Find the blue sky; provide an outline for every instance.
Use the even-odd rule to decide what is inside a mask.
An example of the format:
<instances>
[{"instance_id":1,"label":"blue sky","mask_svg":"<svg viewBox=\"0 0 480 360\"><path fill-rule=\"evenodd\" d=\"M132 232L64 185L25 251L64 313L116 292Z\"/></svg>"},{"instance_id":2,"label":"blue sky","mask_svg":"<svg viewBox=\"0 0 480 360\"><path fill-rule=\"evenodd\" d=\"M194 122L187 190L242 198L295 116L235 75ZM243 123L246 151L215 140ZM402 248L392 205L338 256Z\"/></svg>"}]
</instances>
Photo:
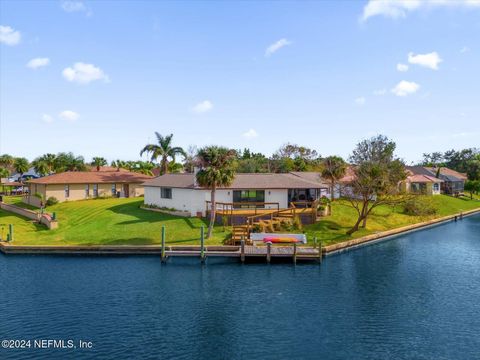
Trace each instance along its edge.
<instances>
[{"instance_id":1,"label":"blue sky","mask_svg":"<svg viewBox=\"0 0 480 360\"><path fill-rule=\"evenodd\" d=\"M184 1L174 2L134 1L0 1L0 9L0 152L33 158L47 152L72 151L86 157L103 156L109 159L139 159L139 150L154 139L154 131L174 134L175 144L180 146L218 144L236 148L246 147L270 154L286 141L313 147L322 155L337 154L346 157L359 140L381 132L397 141L398 152L407 162L419 160L423 152L480 146L480 1L433 1L249 2Z\"/></svg>"}]
</instances>

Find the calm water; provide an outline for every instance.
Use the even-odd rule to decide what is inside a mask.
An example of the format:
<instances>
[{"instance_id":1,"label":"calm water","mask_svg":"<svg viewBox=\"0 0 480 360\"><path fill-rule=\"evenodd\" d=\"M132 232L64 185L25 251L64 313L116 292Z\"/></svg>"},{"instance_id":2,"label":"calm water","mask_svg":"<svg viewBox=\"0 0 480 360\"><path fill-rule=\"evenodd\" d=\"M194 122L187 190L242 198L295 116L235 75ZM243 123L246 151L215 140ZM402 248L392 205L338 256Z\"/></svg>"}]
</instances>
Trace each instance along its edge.
<instances>
[{"instance_id":1,"label":"calm water","mask_svg":"<svg viewBox=\"0 0 480 360\"><path fill-rule=\"evenodd\" d=\"M0 256L0 339L81 339L93 342L93 350L49 350L41 349L19 350L0 350L0 359L64 359L68 358L135 359L342 359L480 359L480 215L408 235L386 242L327 258L323 265L243 265L209 261L208 266L202 267L195 261L175 259L164 267L157 257L110 257Z\"/></svg>"}]
</instances>

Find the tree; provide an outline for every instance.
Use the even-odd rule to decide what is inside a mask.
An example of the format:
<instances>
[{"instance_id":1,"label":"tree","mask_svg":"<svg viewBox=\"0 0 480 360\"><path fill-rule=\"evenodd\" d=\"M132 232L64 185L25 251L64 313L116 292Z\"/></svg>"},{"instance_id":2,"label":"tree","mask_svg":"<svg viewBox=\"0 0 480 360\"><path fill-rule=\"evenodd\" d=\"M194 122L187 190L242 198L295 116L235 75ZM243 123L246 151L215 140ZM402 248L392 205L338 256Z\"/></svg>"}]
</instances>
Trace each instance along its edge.
<instances>
[{"instance_id":1,"label":"tree","mask_svg":"<svg viewBox=\"0 0 480 360\"><path fill-rule=\"evenodd\" d=\"M212 146L208 146L199 150L197 157L198 165L201 167L196 176L199 185L206 188L210 189L211 193L211 202L210 221L207 234L207 238L210 238L215 221L216 213L216 205L215 194L217 188L229 186L233 182L235 175L235 151L224 147Z\"/></svg>"},{"instance_id":2,"label":"tree","mask_svg":"<svg viewBox=\"0 0 480 360\"><path fill-rule=\"evenodd\" d=\"M105 158L101 157L93 157L91 164L93 166L95 166L97 171L99 171L101 167L107 165L107 161Z\"/></svg>"},{"instance_id":3,"label":"tree","mask_svg":"<svg viewBox=\"0 0 480 360\"><path fill-rule=\"evenodd\" d=\"M20 179L23 175L23 174L29 170L29 163L27 159L22 157L21 157L13 159L15 160L13 165L16 172L20 174Z\"/></svg>"},{"instance_id":4,"label":"tree","mask_svg":"<svg viewBox=\"0 0 480 360\"><path fill-rule=\"evenodd\" d=\"M476 160L472 160L467 163L467 169L466 174L467 172L468 179L473 180L480 180L480 160L474 159ZM480 159L480 154L479 157Z\"/></svg>"},{"instance_id":5,"label":"tree","mask_svg":"<svg viewBox=\"0 0 480 360\"><path fill-rule=\"evenodd\" d=\"M354 164L354 176L352 181L348 184L348 188L343 192L351 205L358 213L357 221L347 233L350 235L359 230L360 224L365 228L367 219L373 209L381 205L393 205L406 200L400 195L399 188L399 182L406 178L405 164L399 159L395 157L394 152L397 144L381 134L370 139L361 141L357 145L349 159L350 163Z\"/></svg>"},{"instance_id":6,"label":"tree","mask_svg":"<svg viewBox=\"0 0 480 360\"><path fill-rule=\"evenodd\" d=\"M326 179L330 181L330 189L331 201L335 200L334 199L334 194L335 186L338 182L346 173L347 165L341 157L337 156L330 156L322 159L322 164L321 177Z\"/></svg>"},{"instance_id":7,"label":"tree","mask_svg":"<svg viewBox=\"0 0 480 360\"><path fill-rule=\"evenodd\" d=\"M67 171L85 171L86 167L84 159L82 156L76 156L71 152L66 153L62 152L57 154L54 160L54 165L53 165L55 173L59 173Z\"/></svg>"},{"instance_id":8,"label":"tree","mask_svg":"<svg viewBox=\"0 0 480 360\"><path fill-rule=\"evenodd\" d=\"M473 195L474 193L477 194L480 192L480 180L468 180L465 182L464 189L464 190L470 193L470 198L473 199Z\"/></svg>"},{"instance_id":9,"label":"tree","mask_svg":"<svg viewBox=\"0 0 480 360\"><path fill-rule=\"evenodd\" d=\"M171 173L178 173L182 172L183 168L184 168L182 164L181 163L173 162L173 161L168 164L168 172Z\"/></svg>"},{"instance_id":10,"label":"tree","mask_svg":"<svg viewBox=\"0 0 480 360\"><path fill-rule=\"evenodd\" d=\"M32 163L32 165L37 173L43 176L51 174L54 170L55 159L56 157L54 154L48 153L36 158Z\"/></svg>"},{"instance_id":11,"label":"tree","mask_svg":"<svg viewBox=\"0 0 480 360\"><path fill-rule=\"evenodd\" d=\"M5 167L0 167L0 180L1 178L5 178L9 177L10 173Z\"/></svg>"},{"instance_id":12,"label":"tree","mask_svg":"<svg viewBox=\"0 0 480 360\"><path fill-rule=\"evenodd\" d=\"M190 145L187 150L185 157L184 166L183 164L184 170L188 173L192 173L194 172L194 168L196 165L196 156L198 152L198 148L194 145Z\"/></svg>"},{"instance_id":13,"label":"tree","mask_svg":"<svg viewBox=\"0 0 480 360\"><path fill-rule=\"evenodd\" d=\"M146 175L153 176L153 174L152 170L153 170L155 166L156 165L151 162L147 161L136 161L131 171L132 171Z\"/></svg>"},{"instance_id":14,"label":"tree","mask_svg":"<svg viewBox=\"0 0 480 360\"><path fill-rule=\"evenodd\" d=\"M185 151L180 147L173 147L172 142L173 134L163 136L157 132L154 132L157 138L158 144L148 144L139 152L141 157L145 152L151 154L151 161L155 161L159 158L161 158L160 163L161 173L162 175L168 173L168 163L171 161L175 162L175 156L180 155L186 157Z\"/></svg>"},{"instance_id":15,"label":"tree","mask_svg":"<svg viewBox=\"0 0 480 360\"><path fill-rule=\"evenodd\" d=\"M294 144L287 143L283 145L272 155L271 159L272 167L275 172L305 171L310 171L317 170L321 159L316 150Z\"/></svg>"},{"instance_id":16,"label":"tree","mask_svg":"<svg viewBox=\"0 0 480 360\"><path fill-rule=\"evenodd\" d=\"M15 158L12 156L8 154L3 154L1 155L0 156L0 167L2 167L8 170L9 172L13 170L13 166Z\"/></svg>"}]
</instances>

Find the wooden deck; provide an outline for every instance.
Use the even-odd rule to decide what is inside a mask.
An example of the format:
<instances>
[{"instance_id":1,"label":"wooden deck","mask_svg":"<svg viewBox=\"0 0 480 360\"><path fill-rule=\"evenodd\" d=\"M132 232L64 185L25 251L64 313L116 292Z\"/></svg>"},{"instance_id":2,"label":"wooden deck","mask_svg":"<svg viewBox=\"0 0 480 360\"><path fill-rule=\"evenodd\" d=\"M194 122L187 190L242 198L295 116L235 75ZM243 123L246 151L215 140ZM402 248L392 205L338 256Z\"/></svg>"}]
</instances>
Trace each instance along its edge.
<instances>
[{"instance_id":1,"label":"wooden deck","mask_svg":"<svg viewBox=\"0 0 480 360\"><path fill-rule=\"evenodd\" d=\"M228 216L244 216L246 217L258 215L269 215L274 213L279 210L273 209L259 209L249 208L247 209L233 209L226 210L220 209L216 210L216 214L223 216L223 215ZM311 208L296 208L295 210L296 214L311 214L315 211Z\"/></svg>"}]
</instances>

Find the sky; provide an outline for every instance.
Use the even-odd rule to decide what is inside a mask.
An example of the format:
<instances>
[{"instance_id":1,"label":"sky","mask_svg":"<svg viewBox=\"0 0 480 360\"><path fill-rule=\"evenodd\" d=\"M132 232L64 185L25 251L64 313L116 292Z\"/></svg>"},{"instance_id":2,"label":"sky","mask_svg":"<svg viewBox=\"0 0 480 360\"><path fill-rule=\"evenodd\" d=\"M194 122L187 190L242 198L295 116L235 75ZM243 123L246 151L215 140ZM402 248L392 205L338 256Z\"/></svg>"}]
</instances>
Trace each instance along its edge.
<instances>
[{"instance_id":1,"label":"sky","mask_svg":"<svg viewBox=\"0 0 480 360\"><path fill-rule=\"evenodd\" d=\"M85 157L102 156L108 159L137 160L144 145L155 141L154 132L174 135L174 145L186 148L213 144L271 154L284 143L296 143L316 149L321 154L348 157L356 143L377 134L383 134L396 141L398 155L408 163L420 160L423 153L480 146L480 0L316 1L231 1L16 1L0 0L0 152L32 159L42 154L72 151Z\"/></svg>"}]
</instances>

